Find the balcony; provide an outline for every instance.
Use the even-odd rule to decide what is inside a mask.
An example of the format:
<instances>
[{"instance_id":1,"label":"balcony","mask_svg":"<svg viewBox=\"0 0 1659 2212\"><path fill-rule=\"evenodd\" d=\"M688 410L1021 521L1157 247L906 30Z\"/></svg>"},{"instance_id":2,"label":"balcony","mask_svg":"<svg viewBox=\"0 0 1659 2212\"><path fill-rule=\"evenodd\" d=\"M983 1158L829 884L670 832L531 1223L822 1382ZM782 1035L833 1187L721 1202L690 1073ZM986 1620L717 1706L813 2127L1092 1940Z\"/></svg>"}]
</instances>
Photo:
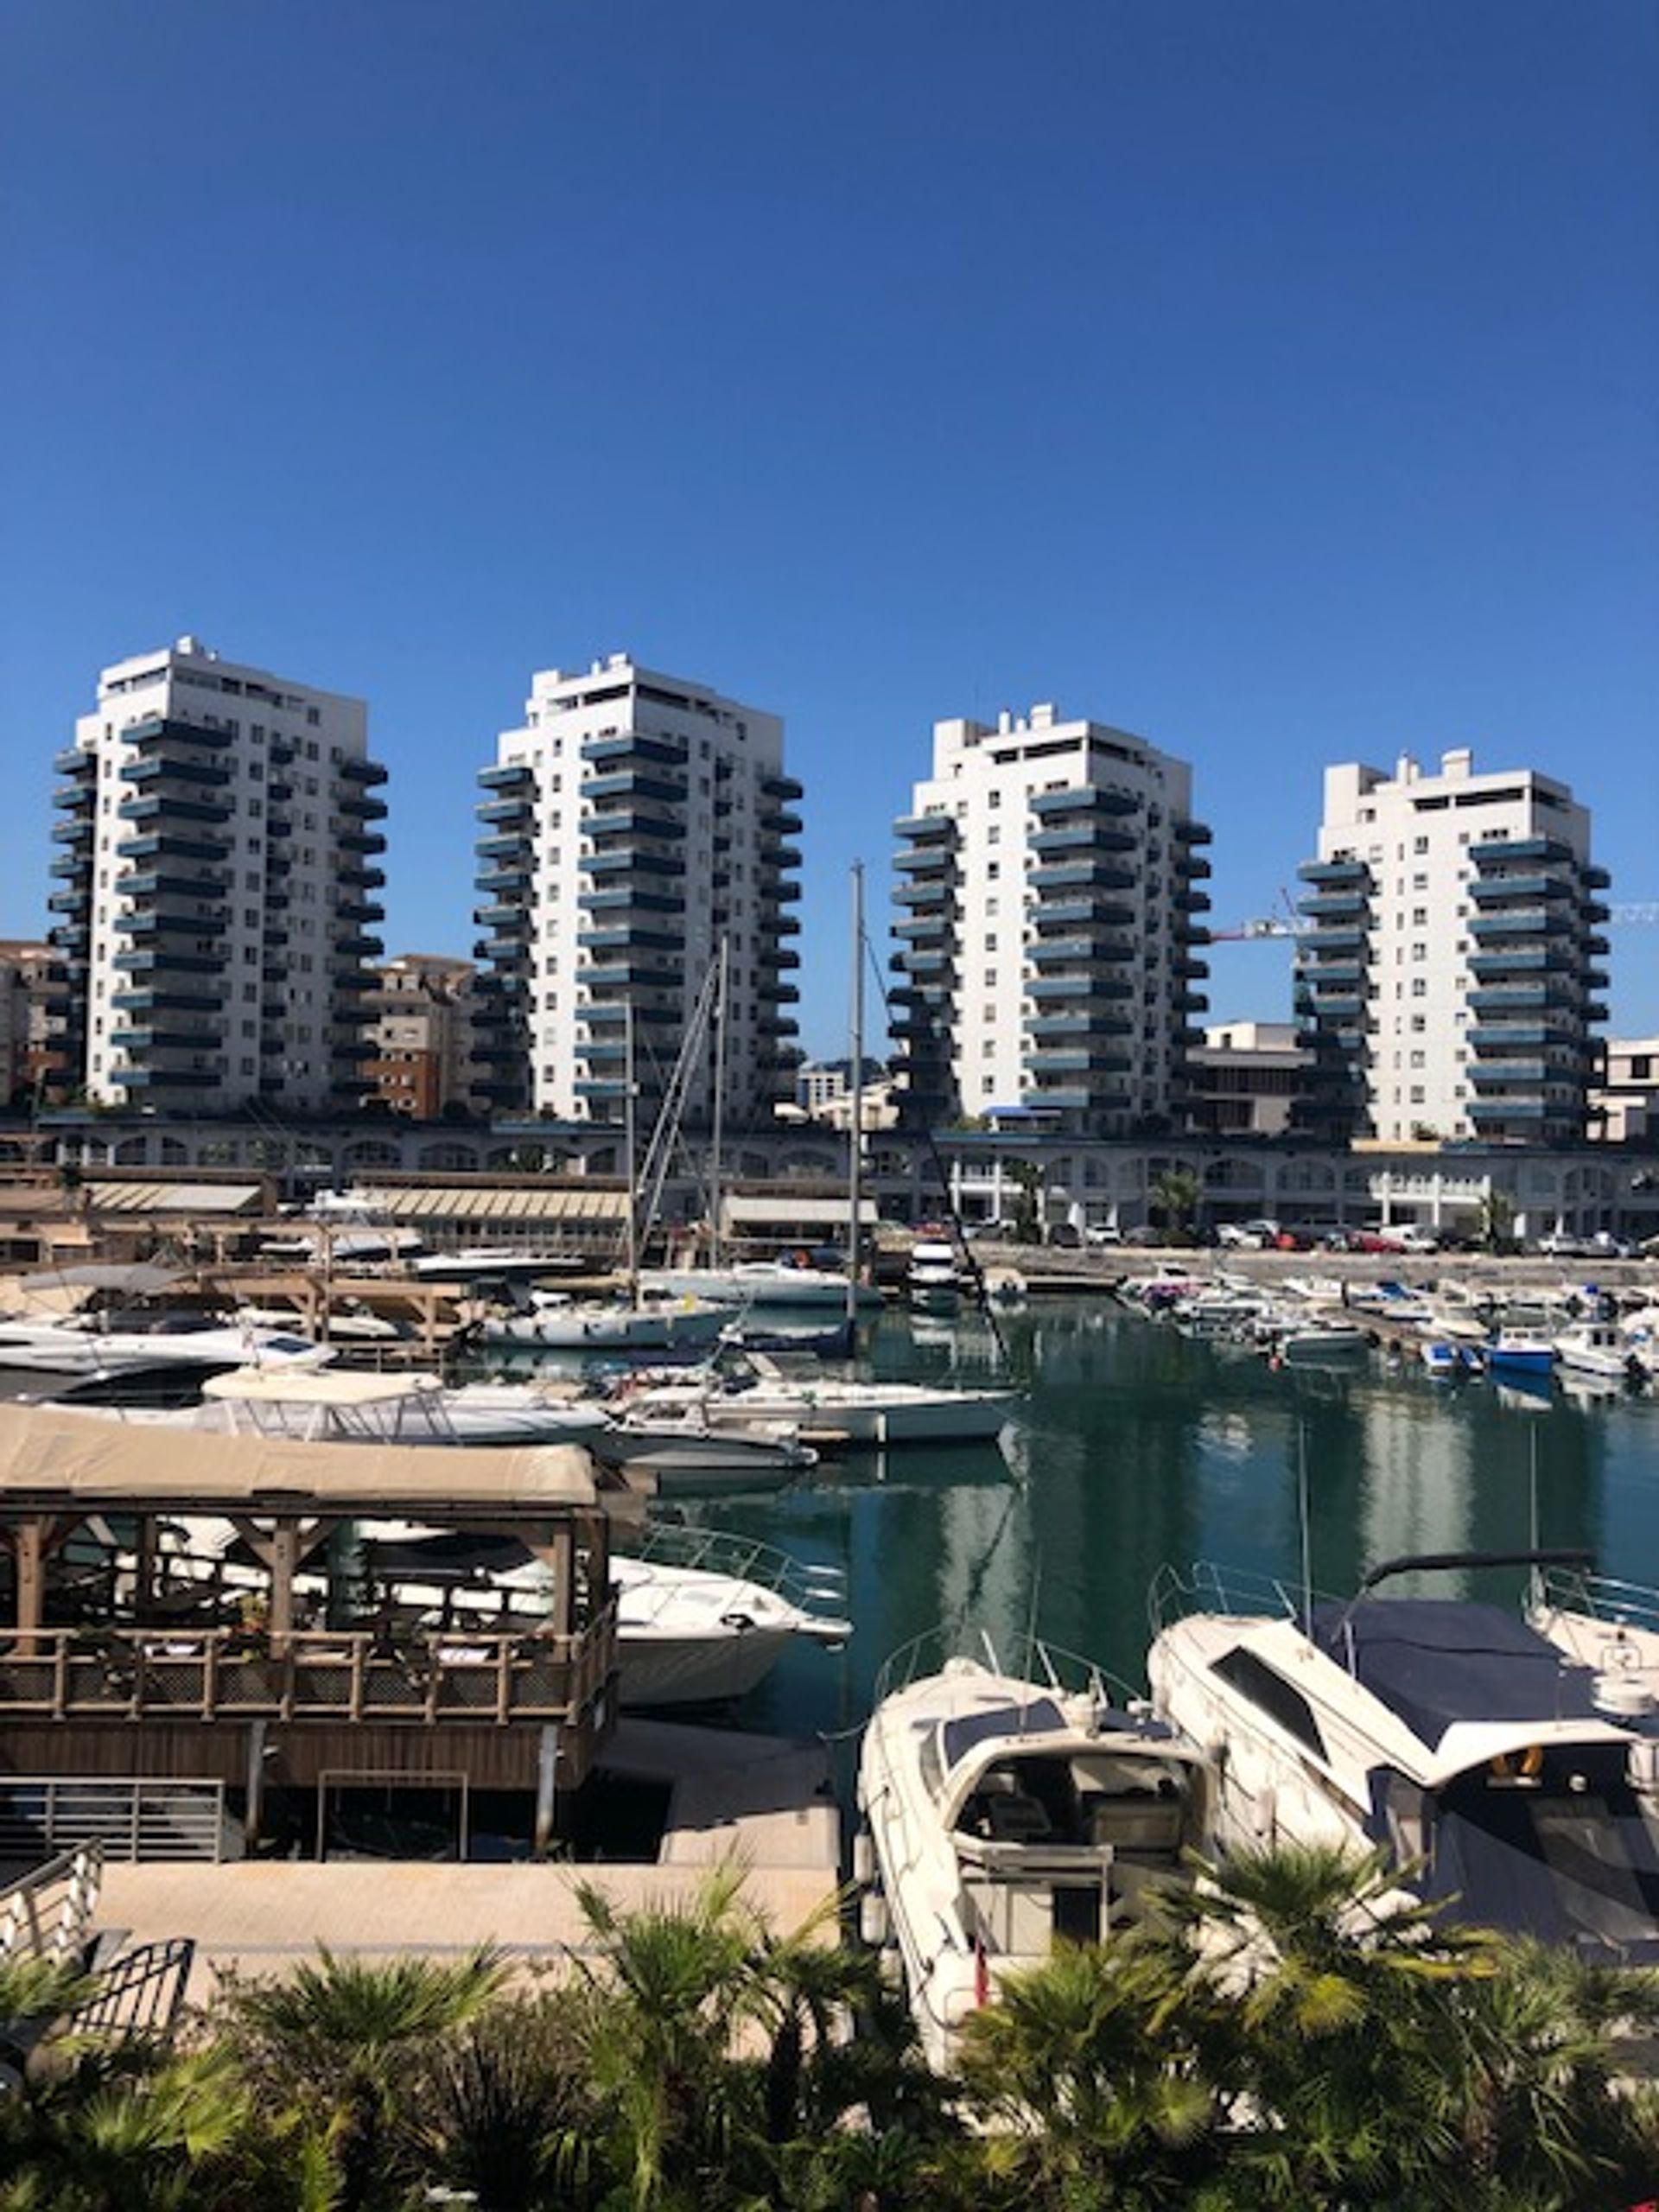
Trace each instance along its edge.
<instances>
[{"instance_id":1,"label":"balcony","mask_svg":"<svg viewBox=\"0 0 1659 2212\"><path fill-rule=\"evenodd\" d=\"M1567 1004L1572 994L1560 987L1541 983L1471 990L1466 1000L1470 1011L1480 1014L1542 1009L1549 1006Z\"/></svg>"},{"instance_id":2,"label":"balcony","mask_svg":"<svg viewBox=\"0 0 1659 2212\"><path fill-rule=\"evenodd\" d=\"M1031 1052L1022 1063L1027 1073L1034 1077L1086 1073L1127 1074L1132 1066L1130 1056L1122 1052L1098 1052L1087 1049L1058 1048Z\"/></svg>"},{"instance_id":3,"label":"balcony","mask_svg":"<svg viewBox=\"0 0 1659 2212\"><path fill-rule=\"evenodd\" d=\"M83 817L58 822L53 827L50 833L52 841L56 843L91 846L94 834L94 824L89 817Z\"/></svg>"},{"instance_id":4,"label":"balcony","mask_svg":"<svg viewBox=\"0 0 1659 2212\"><path fill-rule=\"evenodd\" d=\"M340 834L336 842L340 851L367 855L382 854L386 850L387 840L385 835L377 832L354 831ZM271 824L271 830L275 834L276 824Z\"/></svg>"},{"instance_id":5,"label":"balcony","mask_svg":"<svg viewBox=\"0 0 1659 2212\"><path fill-rule=\"evenodd\" d=\"M477 773L476 781L483 788L492 791L527 792L534 789L534 771L529 764L512 763L486 767Z\"/></svg>"},{"instance_id":6,"label":"balcony","mask_svg":"<svg viewBox=\"0 0 1659 2212\"><path fill-rule=\"evenodd\" d=\"M1495 1086L1516 1084L1536 1088L1549 1081L1563 1079L1560 1074L1542 1059L1503 1061L1493 1060L1470 1064L1469 1077L1478 1088L1488 1090Z\"/></svg>"},{"instance_id":7,"label":"balcony","mask_svg":"<svg viewBox=\"0 0 1659 2212\"><path fill-rule=\"evenodd\" d=\"M1027 883L1032 891L1039 894L1095 887L1115 890L1132 889L1136 880L1135 870L1108 860L1096 859L1042 867L1030 871Z\"/></svg>"},{"instance_id":8,"label":"balcony","mask_svg":"<svg viewBox=\"0 0 1659 2212\"><path fill-rule=\"evenodd\" d=\"M1572 931L1576 927L1575 918L1567 908L1530 908L1476 915L1468 924L1471 936L1483 943L1509 938L1555 937Z\"/></svg>"},{"instance_id":9,"label":"balcony","mask_svg":"<svg viewBox=\"0 0 1659 2212\"><path fill-rule=\"evenodd\" d=\"M1096 895L1068 899L1046 899L1031 910L1030 918L1039 933L1083 925L1096 925L1103 928L1131 929L1135 919L1134 909Z\"/></svg>"},{"instance_id":10,"label":"balcony","mask_svg":"<svg viewBox=\"0 0 1659 2212\"><path fill-rule=\"evenodd\" d=\"M133 899L167 897L196 899L223 895L229 887L226 878L218 871L177 874L152 869L118 875L113 887L118 895Z\"/></svg>"},{"instance_id":11,"label":"balcony","mask_svg":"<svg viewBox=\"0 0 1659 2212\"><path fill-rule=\"evenodd\" d=\"M949 907L954 904L954 881L939 880L930 882L901 883L893 889L893 897L896 905L915 908L926 907Z\"/></svg>"},{"instance_id":12,"label":"balcony","mask_svg":"<svg viewBox=\"0 0 1659 2212\"><path fill-rule=\"evenodd\" d=\"M58 751L53 760L53 771L60 776L77 779L96 780L98 757L95 750L72 747Z\"/></svg>"},{"instance_id":13,"label":"balcony","mask_svg":"<svg viewBox=\"0 0 1659 2212\"><path fill-rule=\"evenodd\" d=\"M800 801L804 797L804 785L798 779L783 773L763 776L760 782L760 792L767 798L786 803Z\"/></svg>"},{"instance_id":14,"label":"balcony","mask_svg":"<svg viewBox=\"0 0 1659 2212\"><path fill-rule=\"evenodd\" d=\"M685 741L635 733L620 733L587 740L581 747L581 759L587 763L617 763L629 760L683 767L687 763L689 749Z\"/></svg>"},{"instance_id":15,"label":"balcony","mask_svg":"<svg viewBox=\"0 0 1659 2212\"><path fill-rule=\"evenodd\" d=\"M347 759L340 763L338 773L342 779L365 787L384 785L389 780L389 772L385 765L365 759Z\"/></svg>"},{"instance_id":16,"label":"balcony","mask_svg":"<svg viewBox=\"0 0 1659 2212\"><path fill-rule=\"evenodd\" d=\"M661 804L677 805L685 802L689 789L683 779L676 779L639 770L625 770L587 779L579 789L582 801L594 806L616 799L641 799Z\"/></svg>"},{"instance_id":17,"label":"balcony","mask_svg":"<svg viewBox=\"0 0 1659 2212\"><path fill-rule=\"evenodd\" d=\"M1470 895L1476 904L1486 908L1510 899L1542 900L1576 895L1572 880L1567 875L1550 875L1535 871L1477 877L1469 885Z\"/></svg>"},{"instance_id":18,"label":"balcony","mask_svg":"<svg viewBox=\"0 0 1659 2212\"><path fill-rule=\"evenodd\" d=\"M129 726L120 733L120 742L137 747L145 747L160 743L168 743L207 752L226 750L232 743L231 733L168 718L150 717Z\"/></svg>"},{"instance_id":19,"label":"balcony","mask_svg":"<svg viewBox=\"0 0 1659 2212\"><path fill-rule=\"evenodd\" d=\"M1134 1034L1134 1020L1120 1014L1106 1012L1096 1007L1084 1007L1071 1011L1027 1015L1021 1027L1028 1038L1077 1040L1091 1037L1122 1037Z\"/></svg>"},{"instance_id":20,"label":"balcony","mask_svg":"<svg viewBox=\"0 0 1659 2212\"><path fill-rule=\"evenodd\" d=\"M132 1090L151 1089L202 1090L216 1087L220 1078L213 1070L149 1065L111 1068L106 1079L113 1088Z\"/></svg>"},{"instance_id":21,"label":"balcony","mask_svg":"<svg viewBox=\"0 0 1659 2212\"><path fill-rule=\"evenodd\" d=\"M216 992L183 992L148 988L113 993L111 1002L114 1007L129 1014L185 1012L217 1013L220 1001Z\"/></svg>"},{"instance_id":22,"label":"balcony","mask_svg":"<svg viewBox=\"0 0 1659 2212\"><path fill-rule=\"evenodd\" d=\"M126 1051L178 1051L198 1052L212 1051L218 1040L212 1027L172 1029L153 1027L143 1027L112 1030L108 1039L113 1048Z\"/></svg>"},{"instance_id":23,"label":"balcony","mask_svg":"<svg viewBox=\"0 0 1659 2212\"><path fill-rule=\"evenodd\" d=\"M687 865L682 856L664 855L631 848L622 851L595 852L584 856L579 863L583 873L590 877L644 874L661 878L684 877Z\"/></svg>"},{"instance_id":24,"label":"balcony","mask_svg":"<svg viewBox=\"0 0 1659 2212\"><path fill-rule=\"evenodd\" d=\"M1533 1124L1541 1123L1554 1116L1565 1122L1573 1118L1572 1109L1563 1106L1554 1106L1541 1099L1478 1100L1470 1102L1468 1111L1471 1121L1487 1127L1510 1122Z\"/></svg>"},{"instance_id":25,"label":"balcony","mask_svg":"<svg viewBox=\"0 0 1659 2212\"><path fill-rule=\"evenodd\" d=\"M1522 949L1471 956L1468 964L1471 974L1482 982L1494 980L1517 974L1554 973L1569 975L1574 964L1570 954L1566 951Z\"/></svg>"},{"instance_id":26,"label":"balcony","mask_svg":"<svg viewBox=\"0 0 1659 2212\"><path fill-rule=\"evenodd\" d=\"M1357 888L1369 885L1370 879L1368 863L1356 857L1305 862L1297 870L1299 880L1317 886L1346 886Z\"/></svg>"},{"instance_id":27,"label":"balcony","mask_svg":"<svg viewBox=\"0 0 1659 2212\"><path fill-rule=\"evenodd\" d=\"M387 802L378 797L365 794L359 796L346 793L340 796L336 803L339 814L348 822L385 819L389 811Z\"/></svg>"},{"instance_id":28,"label":"balcony","mask_svg":"<svg viewBox=\"0 0 1659 2212\"><path fill-rule=\"evenodd\" d=\"M1297 948L1304 953L1362 952L1369 944L1369 932L1361 927L1337 927L1302 931L1296 939Z\"/></svg>"},{"instance_id":29,"label":"balcony","mask_svg":"<svg viewBox=\"0 0 1659 2212\"><path fill-rule=\"evenodd\" d=\"M1133 834L1090 819L1072 825L1040 830L1027 836L1027 849L1044 857L1093 852L1123 853L1135 851L1137 841Z\"/></svg>"},{"instance_id":30,"label":"balcony","mask_svg":"<svg viewBox=\"0 0 1659 2212\"><path fill-rule=\"evenodd\" d=\"M48 912L57 914L86 916L89 913L92 901L92 887L89 882L78 889L55 892L49 896L47 902Z\"/></svg>"},{"instance_id":31,"label":"balcony","mask_svg":"<svg viewBox=\"0 0 1659 2212\"><path fill-rule=\"evenodd\" d=\"M1304 897L1298 903L1298 912L1303 918L1318 922L1346 920L1358 924L1370 921L1370 896L1363 892L1341 891L1319 893Z\"/></svg>"},{"instance_id":32,"label":"balcony","mask_svg":"<svg viewBox=\"0 0 1659 2212\"><path fill-rule=\"evenodd\" d=\"M124 801L116 810L120 819L131 823L191 823L221 826L230 822L233 810L228 803L211 802L204 798L188 799L169 794L155 793Z\"/></svg>"},{"instance_id":33,"label":"balcony","mask_svg":"<svg viewBox=\"0 0 1659 2212\"><path fill-rule=\"evenodd\" d=\"M786 840L801 835L804 830L803 817L791 810L779 809L761 811L757 818L760 830L767 836Z\"/></svg>"},{"instance_id":34,"label":"balcony","mask_svg":"<svg viewBox=\"0 0 1659 2212\"><path fill-rule=\"evenodd\" d=\"M1135 986L1125 979L1090 975L1034 977L1027 983L1027 994L1033 1001L1045 1003L1058 1001L1112 1001L1133 997Z\"/></svg>"},{"instance_id":35,"label":"balcony","mask_svg":"<svg viewBox=\"0 0 1659 2212\"><path fill-rule=\"evenodd\" d=\"M890 963L891 972L918 977L941 977L955 971L955 953L947 950L912 948L893 957Z\"/></svg>"},{"instance_id":36,"label":"balcony","mask_svg":"<svg viewBox=\"0 0 1659 2212\"><path fill-rule=\"evenodd\" d=\"M1199 822L1178 820L1172 826L1172 835L1177 842L1189 846L1212 843L1214 832L1210 826Z\"/></svg>"},{"instance_id":37,"label":"balcony","mask_svg":"<svg viewBox=\"0 0 1659 2212\"><path fill-rule=\"evenodd\" d=\"M683 914L685 906L682 894L648 891L629 886L598 890L587 890L577 894L577 906L585 912L620 915L634 910L645 914Z\"/></svg>"},{"instance_id":38,"label":"balcony","mask_svg":"<svg viewBox=\"0 0 1659 2212\"><path fill-rule=\"evenodd\" d=\"M1299 982L1319 991L1330 986L1354 986L1364 982L1367 972L1366 965L1363 963L1338 960L1307 964L1300 970Z\"/></svg>"},{"instance_id":39,"label":"balcony","mask_svg":"<svg viewBox=\"0 0 1659 2212\"><path fill-rule=\"evenodd\" d=\"M1096 785L1084 785L1058 791L1033 792L1028 801L1031 811L1044 819L1076 814L1097 814L1123 817L1138 812L1141 803L1135 794Z\"/></svg>"},{"instance_id":40,"label":"balcony","mask_svg":"<svg viewBox=\"0 0 1659 2212\"><path fill-rule=\"evenodd\" d=\"M893 936L912 944L942 944L948 939L955 940L955 923L949 916L935 914L905 919L893 925Z\"/></svg>"},{"instance_id":41,"label":"balcony","mask_svg":"<svg viewBox=\"0 0 1659 2212\"><path fill-rule=\"evenodd\" d=\"M595 840L620 837L680 841L686 837L686 824L683 818L632 809L620 808L598 810L590 815L584 825L587 833Z\"/></svg>"},{"instance_id":42,"label":"balcony","mask_svg":"<svg viewBox=\"0 0 1659 2212\"><path fill-rule=\"evenodd\" d=\"M1480 869L1530 862L1572 863L1574 857L1571 847L1560 840L1540 836L1521 839L1496 838L1479 841L1469 847L1470 858Z\"/></svg>"},{"instance_id":43,"label":"balcony","mask_svg":"<svg viewBox=\"0 0 1659 2212\"><path fill-rule=\"evenodd\" d=\"M213 761L151 756L130 761L121 766L118 779L128 785L143 788L175 785L192 791L225 790L233 782L231 770Z\"/></svg>"},{"instance_id":44,"label":"balcony","mask_svg":"<svg viewBox=\"0 0 1659 2212\"><path fill-rule=\"evenodd\" d=\"M680 933L626 924L613 924L607 926L578 932L577 945L584 950L594 952L624 952L631 950L658 950L677 954L683 950L683 942Z\"/></svg>"}]
</instances>

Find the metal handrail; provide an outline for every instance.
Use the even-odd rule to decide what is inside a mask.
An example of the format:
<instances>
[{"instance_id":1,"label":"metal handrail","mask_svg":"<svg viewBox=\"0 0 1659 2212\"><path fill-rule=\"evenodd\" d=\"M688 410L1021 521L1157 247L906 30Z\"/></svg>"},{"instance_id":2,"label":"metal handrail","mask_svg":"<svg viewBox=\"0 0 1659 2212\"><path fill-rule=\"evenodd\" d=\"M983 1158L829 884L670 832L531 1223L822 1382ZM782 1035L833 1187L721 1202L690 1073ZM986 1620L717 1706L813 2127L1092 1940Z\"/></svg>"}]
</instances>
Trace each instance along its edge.
<instances>
[{"instance_id":1,"label":"metal handrail","mask_svg":"<svg viewBox=\"0 0 1659 2212\"><path fill-rule=\"evenodd\" d=\"M0 1959L64 1959L79 1954L98 1900L102 1875L102 1845L92 1840L65 1850L0 1891Z\"/></svg>"},{"instance_id":2,"label":"metal handrail","mask_svg":"<svg viewBox=\"0 0 1659 2212\"><path fill-rule=\"evenodd\" d=\"M1532 1601L1535 1608L1578 1612L1611 1625L1629 1626L1659 1633L1659 1589L1592 1572L1586 1567L1556 1565L1543 1568L1533 1578Z\"/></svg>"},{"instance_id":3,"label":"metal handrail","mask_svg":"<svg viewBox=\"0 0 1659 2212\"><path fill-rule=\"evenodd\" d=\"M872 1694L872 1707L918 1681L939 1673L951 1658L976 1658L994 1669L1058 1695L1085 1694L1103 1698L1109 1692L1112 1700L1128 1707L1141 1694L1123 1680L1090 1658L1032 1636L1023 1641L1017 1656L1008 1661L998 1653L987 1631L980 1631L978 1654L969 1649L975 1639L963 1623L951 1621L925 1630L895 1649L878 1670Z\"/></svg>"},{"instance_id":4,"label":"metal handrail","mask_svg":"<svg viewBox=\"0 0 1659 2212\"><path fill-rule=\"evenodd\" d=\"M1305 1594L1278 1578L1208 1560L1198 1560L1184 1571L1167 1562L1159 1568L1149 1587L1147 1601L1148 1626L1154 1637L1176 1621L1197 1614L1300 1618L1305 1610ZM1310 1593L1319 1600L1325 1593Z\"/></svg>"},{"instance_id":5,"label":"metal handrail","mask_svg":"<svg viewBox=\"0 0 1659 2212\"><path fill-rule=\"evenodd\" d=\"M844 1570L832 1565L819 1566L803 1562L776 1547L728 1531L654 1521L645 1528L637 1543L629 1539L626 1553L649 1564L709 1573L755 1583L813 1617L826 1615L830 1610L844 1611L848 1597Z\"/></svg>"}]
</instances>

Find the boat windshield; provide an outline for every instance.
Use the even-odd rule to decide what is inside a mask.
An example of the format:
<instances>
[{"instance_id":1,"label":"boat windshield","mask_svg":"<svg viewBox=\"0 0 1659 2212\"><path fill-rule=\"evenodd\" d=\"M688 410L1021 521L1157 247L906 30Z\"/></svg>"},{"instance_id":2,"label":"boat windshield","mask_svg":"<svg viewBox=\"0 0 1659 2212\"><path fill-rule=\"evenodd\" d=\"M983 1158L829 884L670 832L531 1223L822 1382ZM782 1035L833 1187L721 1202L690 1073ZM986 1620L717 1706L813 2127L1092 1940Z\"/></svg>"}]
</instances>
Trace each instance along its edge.
<instances>
[{"instance_id":1,"label":"boat windshield","mask_svg":"<svg viewBox=\"0 0 1659 2212\"><path fill-rule=\"evenodd\" d=\"M1624 1747L1598 1745L1552 1751L1534 1777L1499 1770L1502 1763L1466 1772L1438 1793L1431 1806L1426 1896L1456 1901L1460 1922L1526 1932L1588 1954L1609 1954L1630 1960L1659 1960L1659 1859L1654 1834L1625 1776Z\"/></svg>"}]
</instances>

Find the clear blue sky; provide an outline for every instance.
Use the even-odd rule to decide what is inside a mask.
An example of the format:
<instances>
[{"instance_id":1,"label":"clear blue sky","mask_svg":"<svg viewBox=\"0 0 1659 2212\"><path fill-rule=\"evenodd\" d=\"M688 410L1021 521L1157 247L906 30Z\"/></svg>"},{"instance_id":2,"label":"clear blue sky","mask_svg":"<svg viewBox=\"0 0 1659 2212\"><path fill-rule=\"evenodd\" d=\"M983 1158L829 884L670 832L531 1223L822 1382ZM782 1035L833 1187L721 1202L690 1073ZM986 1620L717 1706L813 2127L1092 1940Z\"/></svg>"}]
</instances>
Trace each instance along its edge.
<instances>
[{"instance_id":1,"label":"clear blue sky","mask_svg":"<svg viewBox=\"0 0 1659 2212\"><path fill-rule=\"evenodd\" d=\"M848 862L870 864L872 917L885 927L892 820L927 766L931 721L1046 700L1135 729L1196 764L1198 810L1215 824L1215 922L1270 912L1313 842L1323 763L1473 742L1478 766L1538 765L1592 804L1617 899L1659 898L1658 11L1649 0L1135 0L1003 6L964 0L7 0L0 8L0 933L43 925L51 763L105 662L193 631L227 654L371 699L374 748L392 769L388 950L469 948L473 776L518 715L531 670L621 649L785 715L791 768L807 783L803 1043L833 1052L845 1034ZM1274 944L1217 952L1215 1015L1284 1014L1288 953ZM1659 928L1614 933L1614 1027L1659 1031Z\"/></svg>"}]
</instances>

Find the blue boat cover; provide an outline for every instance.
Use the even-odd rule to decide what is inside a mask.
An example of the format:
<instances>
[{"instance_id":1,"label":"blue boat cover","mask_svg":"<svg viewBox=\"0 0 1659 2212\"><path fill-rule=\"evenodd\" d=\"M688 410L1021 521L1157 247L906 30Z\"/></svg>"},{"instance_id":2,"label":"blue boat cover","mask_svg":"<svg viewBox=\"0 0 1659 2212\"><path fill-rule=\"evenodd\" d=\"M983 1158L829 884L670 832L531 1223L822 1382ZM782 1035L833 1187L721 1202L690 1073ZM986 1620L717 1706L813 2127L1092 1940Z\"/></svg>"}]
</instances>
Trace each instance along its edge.
<instances>
[{"instance_id":1,"label":"blue boat cover","mask_svg":"<svg viewBox=\"0 0 1659 2212\"><path fill-rule=\"evenodd\" d=\"M1313 1640L1431 1746L1436 1748L1448 1728L1458 1722L1524 1722L1596 1718L1592 1670L1568 1663L1556 1648L1518 1618L1494 1606L1466 1601L1380 1599L1315 1607Z\"/></svg>"},{"instance_id":2,"label":"blue boat cover","mask_svg":"<svg viewBox=\"0 0 1659 2212\"><path fill-rule=\"evenodd\" d=\"M1016 1740L1022 1734L1033 1735L1074 1728L1077 1723L1068 1719L1052 1698L1039 1697L1023 1705L1010 1703L979 1710L946 1720L942 1728L942 1746L945 1767L951 1768L988 1737L1005 1737ZM1173 1731L1163 1722L1115 1707L1097 1707L1097 1721L1103 1732L1132 1732L1152 1740L1173 1740Z\"/></svg>"}]
</instances>

